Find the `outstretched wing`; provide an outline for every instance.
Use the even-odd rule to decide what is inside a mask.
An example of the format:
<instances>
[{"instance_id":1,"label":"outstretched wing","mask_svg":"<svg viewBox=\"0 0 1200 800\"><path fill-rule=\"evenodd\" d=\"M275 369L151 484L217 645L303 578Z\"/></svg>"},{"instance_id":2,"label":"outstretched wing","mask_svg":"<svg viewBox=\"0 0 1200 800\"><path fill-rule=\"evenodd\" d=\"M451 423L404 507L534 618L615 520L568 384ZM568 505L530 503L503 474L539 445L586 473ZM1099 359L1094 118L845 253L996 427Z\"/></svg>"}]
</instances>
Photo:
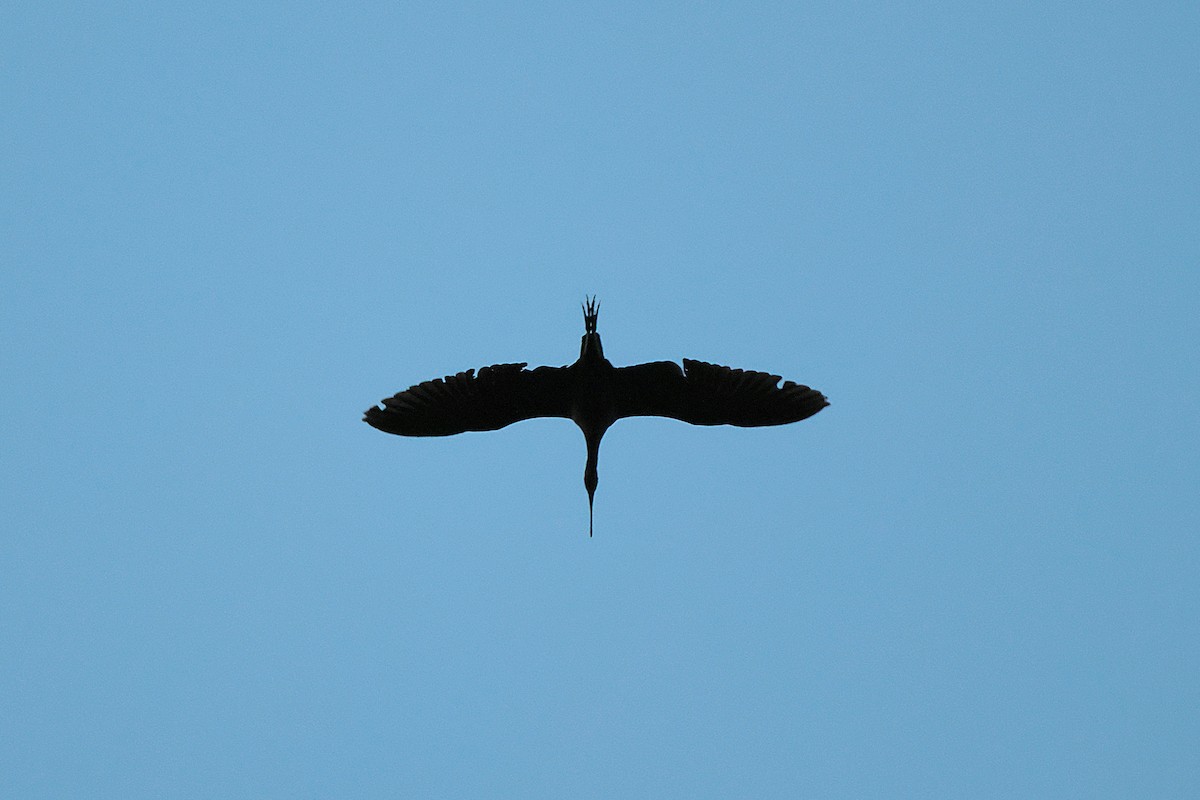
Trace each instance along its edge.
<instances>
[{"instance_id":1,"label":"outstretched wing","mask_svg":"<svg viewBox=\"0 0 1200 800\"><path fill-rule=\"evenodd\" d=\"M518 421L538 417L570 417L569 382L566 368L542 367L526 371L527 363L494 365L453 375L421 383L382 401L383 407L372 407L365 412L364 421L384 432L409 436L444 436L469 431L496 430Z\"/></svg>"},{"instance_id":2,"label":"outstretched wing","mask_svg":"<svg viewBox=\"0 0 1200 800\"><path fill-rule=\"evenodd\" d=\"M827 399L816 390L787 380L779 387L780 376L731 368L684 358L682 370L674 361L654 362L616 369L614 392L618 417L643 416L664 416L699 425L726 424L747 427L787 424L810 417L828 405Z\"/></svg>"}]
</instances>

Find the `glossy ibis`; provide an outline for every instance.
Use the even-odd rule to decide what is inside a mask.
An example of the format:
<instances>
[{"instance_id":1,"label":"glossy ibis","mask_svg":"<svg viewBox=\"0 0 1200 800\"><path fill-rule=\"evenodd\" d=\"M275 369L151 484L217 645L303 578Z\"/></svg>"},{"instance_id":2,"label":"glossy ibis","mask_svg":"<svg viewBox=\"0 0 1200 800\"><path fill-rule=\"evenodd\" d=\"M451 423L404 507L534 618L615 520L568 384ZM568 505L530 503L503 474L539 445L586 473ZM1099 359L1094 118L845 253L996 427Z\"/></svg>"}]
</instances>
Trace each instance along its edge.
<instances>
[{"instance_id":1,"label":"glossy ibis","mask_svg":"<svg viewBox=\"0 0 1200 800\"><path fill-rule=\"evenodd\" d=\"M463 432L495 430L528 418L559 417L574 420L585 436L588 455L583 479L589 496L589 537L592 533L593 501L598 479L598 451L603 434L618 419L636 416L661 416L699 425L725 424L746 427L787 424L808 418L829 404L820 392L787 380L779 387L780 376L683 359L683 368L669 360L616 368L604 356L597 326L599 304L592 298L583 305L585 328L579 359L571 366L525 369L527 363L499 364L420 383L365 411L364 421L381 431L404 436L445 436Z\"/></svg>"}]
</instances>

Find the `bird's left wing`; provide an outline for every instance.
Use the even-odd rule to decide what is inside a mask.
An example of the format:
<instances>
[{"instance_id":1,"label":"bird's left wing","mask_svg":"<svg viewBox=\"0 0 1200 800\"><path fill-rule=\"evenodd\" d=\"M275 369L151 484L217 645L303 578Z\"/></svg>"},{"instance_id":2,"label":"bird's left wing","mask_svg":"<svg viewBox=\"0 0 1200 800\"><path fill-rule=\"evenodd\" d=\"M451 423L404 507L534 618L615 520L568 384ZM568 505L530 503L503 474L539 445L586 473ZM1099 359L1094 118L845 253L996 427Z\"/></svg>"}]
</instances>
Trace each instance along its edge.
<instances>
[{"instance_id":1,"label":"bird's left wing","mask_svg":"<svg viewBox=\"0 0 1200 800\"><path fill-rule=\"evenodd\" d=\"M683 359L683 370L674 361L654 362L615 369L614 395L618 417L643 416L664 416L699 425L726 424L745 427L779 425L802 420L815 414L828 405L827 398L814 389L787 380L779 387L780 376Z\"/></svg>"},{"instance_id":2,"label":"bird's left wing","mask_svg":"<svg viewBox=\"0 0 1200 800\"><path fill-rule=\"evenodd\" d=\"M409 436L443 436L469 431L486 431L499 429L518 421L538 417L570 417L570 375L566 367L541 367L527 371L527 363L493 365L421 383L382 401L383 407L372 407L365 412L364 421L384 432Z\"/></svg>"}]
</instances>

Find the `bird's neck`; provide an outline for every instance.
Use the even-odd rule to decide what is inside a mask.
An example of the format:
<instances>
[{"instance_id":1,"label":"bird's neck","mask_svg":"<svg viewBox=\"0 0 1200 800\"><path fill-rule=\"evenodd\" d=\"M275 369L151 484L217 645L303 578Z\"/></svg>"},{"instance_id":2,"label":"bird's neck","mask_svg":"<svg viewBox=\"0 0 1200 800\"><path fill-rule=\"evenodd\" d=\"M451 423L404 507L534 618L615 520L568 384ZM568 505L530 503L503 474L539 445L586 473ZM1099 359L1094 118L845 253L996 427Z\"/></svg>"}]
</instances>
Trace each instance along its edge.
<instances>
[{"instance_id":1,"label":"bird's neck","mask_svg":"<svg viewBox=\"0 0 1200 800\"><path fill-rule=\"evenodd\" d=\"M600 443L607 426L596 429L584 429L587 446L587 460L585 468L584 481L588 495L589 511L589 537L592 537L593 519L594 496L598 481L598 455Z\"/></svg>"}]
</instances>

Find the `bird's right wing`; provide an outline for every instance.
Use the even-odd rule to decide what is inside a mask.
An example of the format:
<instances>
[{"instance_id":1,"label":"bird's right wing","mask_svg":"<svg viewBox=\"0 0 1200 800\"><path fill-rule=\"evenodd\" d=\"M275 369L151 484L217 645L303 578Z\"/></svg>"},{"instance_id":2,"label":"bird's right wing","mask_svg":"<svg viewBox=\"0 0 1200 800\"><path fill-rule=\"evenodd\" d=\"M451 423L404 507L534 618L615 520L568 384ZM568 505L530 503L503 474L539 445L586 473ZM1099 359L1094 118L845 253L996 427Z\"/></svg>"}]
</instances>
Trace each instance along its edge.
<instances>
[{"instance_id":1,"label":"bird's right wing","mask_svg":"<svg viewBox=\"0 0 1200 800\"><path fill-rule=\"evenodd\" d=\"M643 416L664 416L699 425L726 424L745 427L779 425L802 420L815 414L828 405L826 398L816 390L787 380L779 387L780 376L731 368L685 358L683 370L674 361L654 362L615 369L614 394L618 417Z\"/></svg>"},{"instance_id":2,"label":"bird's right wing","mask_svg":"<svg viewBox=\"0 0 1200 800\"><path fill-rule=\"evenodd\" d=\"M405 436L444 436L469 431L486 431L499 429L515 422L536 417L570 417L569 373L566 367L542 367L526 371L526 363L494 365L453 375L421 383L382 401L383 407L374 406L365 412L364 421L382 431Z\"/></svg>"}]
</instances>

